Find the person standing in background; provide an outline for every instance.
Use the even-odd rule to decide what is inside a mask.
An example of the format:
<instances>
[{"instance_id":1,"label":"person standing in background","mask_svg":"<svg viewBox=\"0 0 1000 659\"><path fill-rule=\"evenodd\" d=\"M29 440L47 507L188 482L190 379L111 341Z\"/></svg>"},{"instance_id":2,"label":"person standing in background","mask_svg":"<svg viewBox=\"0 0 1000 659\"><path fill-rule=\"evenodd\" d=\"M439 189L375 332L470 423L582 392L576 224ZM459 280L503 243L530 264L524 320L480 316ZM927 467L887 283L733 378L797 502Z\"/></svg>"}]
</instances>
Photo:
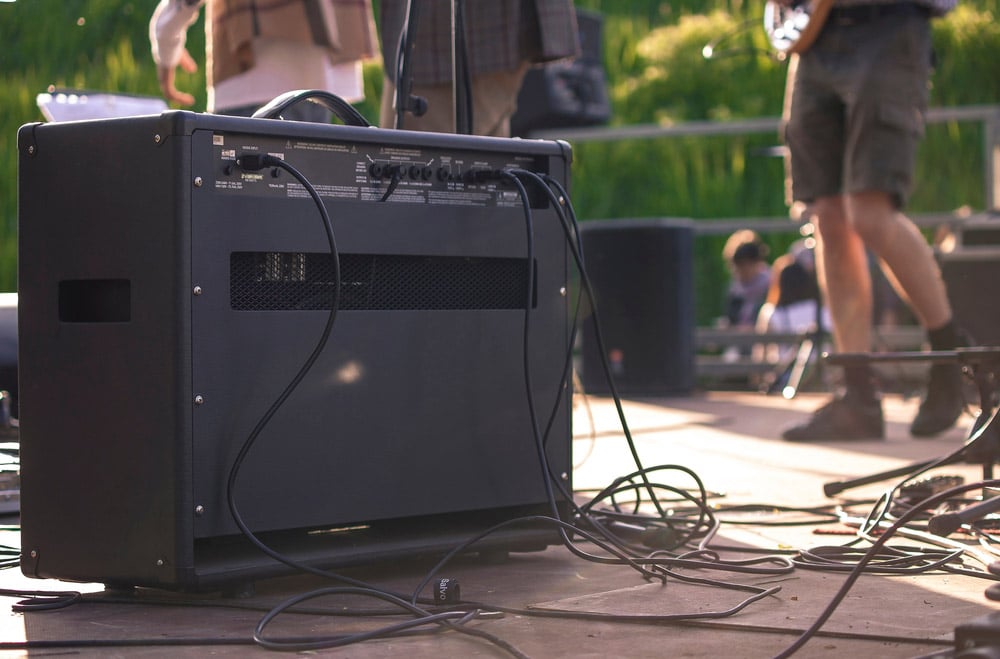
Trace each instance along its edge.
<instances>
[{"instance_id":1,"label":"person standing in background","mask_svg":"<svg viewBox=\"0 0 1000 659\"><path fill-rule=\"evenodd\" d=\"M923 135L932 65L931 18L951 11L957 0L878 0L866 2L836 0L814 43L790 61L783 130L787 147L792 201L807 203L818 229L817 264L824 295L831 312L836 350L845 353L871 351L873 291L866 250L872 251L903 298L907 300L928 335L932 350L947 350L962 346L963 338L955 322L940 271L925 237L901 211L911 190L917 147ZM882 409L871 365L860 363L844 368L845 391L817 410L808 420L782 432L788 441L875 439L885 436ZM965 406L958 364L933 364L926 394L910 427L911 436L930 437L954 425Z\"/></svg>"},{"instance_id":2,"label":"person standing in background","mask_svg":"<svg viewBox=\"0 0 1000 659\"><path fill-rule=\"evenodd\" d=\"M216 113L248 116L274 98L288 91L300 89L321 89L337 95L350 103L364 98L362 62L379 55L374 16L370 0L206 0L160 0L151 18L149 33L153 58L156 63L161 90L165 99L181 106L190 106L194 101L193 95L176 89L175 78L177 67L189 72L197 71L197 64L185 46L187 29L197 20L202 6L206 4L206 75L208 91L207 111ZM312 121L329 121L329 111L315 103L301 103L285 112L285 118Z\"/></svg>"},{"instance_id":3,"label":"person standing in background","mask_svg":"<svg viewBox=\"0 0 1000 659\"><path fill-rule=\"evenodd\" d=\"M510 136L510 118L516 110L516 101L525 74L531 65L578 56L580 48L575 9L571 0L483 0L464 3L464 11L472 103L473 135ZM395 104L398 54L408 15L408 0L383 0L380 4L380 32L386 79L383 90L380 123L381 127L438 132L455 132L455 106L452 81L452 0L420 0L419 15L409 66L412 94L426 99L428 110L422 117L406 113L402 126L397 126Z\"/></svg>"}]
</instances>

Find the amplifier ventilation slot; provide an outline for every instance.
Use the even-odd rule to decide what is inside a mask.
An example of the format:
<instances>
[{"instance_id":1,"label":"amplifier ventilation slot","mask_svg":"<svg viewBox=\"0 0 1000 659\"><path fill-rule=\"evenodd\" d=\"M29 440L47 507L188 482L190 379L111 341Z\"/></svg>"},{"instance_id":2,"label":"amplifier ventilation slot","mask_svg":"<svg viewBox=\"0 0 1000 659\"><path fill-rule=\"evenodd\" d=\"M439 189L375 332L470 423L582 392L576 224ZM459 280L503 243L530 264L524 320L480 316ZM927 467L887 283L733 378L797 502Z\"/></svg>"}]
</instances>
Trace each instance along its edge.
<instances>
[{"instance_id":1,"label":"amplifier ventilation slot","mask_svg":"<svg viewBox=\"0 0 1000 659\"><path fill-rule=\"evenodd\" d=\"M378 310L435 310L524 309L528 275L526 258L514 258L341 254L341 295L339 309L345 311ZM231 309L239 311L279 311L330 310L333 301L334 270L332 257L325 253L279 252L233 252L230 261L230 291Z\"/></svg>"}]
</instances>

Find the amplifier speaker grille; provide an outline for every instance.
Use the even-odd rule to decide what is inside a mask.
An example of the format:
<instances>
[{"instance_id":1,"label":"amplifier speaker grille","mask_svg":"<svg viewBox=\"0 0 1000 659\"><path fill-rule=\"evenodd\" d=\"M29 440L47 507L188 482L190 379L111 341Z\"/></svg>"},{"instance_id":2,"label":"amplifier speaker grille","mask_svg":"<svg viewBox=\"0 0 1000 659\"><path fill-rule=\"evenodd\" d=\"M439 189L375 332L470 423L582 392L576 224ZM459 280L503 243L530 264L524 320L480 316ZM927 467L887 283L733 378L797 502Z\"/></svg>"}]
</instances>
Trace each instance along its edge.
<instances>
[{"instance_id":1,"label":"amplifier speaker grille","mask_svg":"<svg viewBox=\"0 0 1000 659\"><path fill-rule=\"evenodd\" d=\"M344 311L377 310L433 310L524 309L528 274L526 259L395 255L341 254L341 296L339 309ZM332 306L335 275L333 262L329 254L292 252L232 252L230 259L230 308L239 311L276 311L329 310Z\"/></svg>"}]
</instances>

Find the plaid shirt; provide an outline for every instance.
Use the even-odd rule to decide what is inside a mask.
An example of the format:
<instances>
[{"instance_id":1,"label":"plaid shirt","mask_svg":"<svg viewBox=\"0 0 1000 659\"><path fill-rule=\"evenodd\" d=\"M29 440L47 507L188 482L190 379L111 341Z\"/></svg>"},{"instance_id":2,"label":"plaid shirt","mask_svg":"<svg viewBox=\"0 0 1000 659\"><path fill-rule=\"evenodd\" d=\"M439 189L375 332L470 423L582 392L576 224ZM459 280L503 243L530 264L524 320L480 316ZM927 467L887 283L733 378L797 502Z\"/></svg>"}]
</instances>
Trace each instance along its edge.
<instances>
[{"instance_id":1,"label":"plaid shirt","mask_svg":"<svg viewBox=\"0 0 1000 659\"><path fill-rule=\"evenodd\" d=\"M464 7L468 53L468 69L472 75L501 71L514 71L525 62L537 63L576 56L579 52L579 39L574 8L571 0L466 0ZM451 0L422 0L411 65L413 82L420 84L438 84L452 81ZM381 0L380 34L386 73L395 83L395 65L400 37L406 18L406 0Z\"/></svg>"}]
</instances>

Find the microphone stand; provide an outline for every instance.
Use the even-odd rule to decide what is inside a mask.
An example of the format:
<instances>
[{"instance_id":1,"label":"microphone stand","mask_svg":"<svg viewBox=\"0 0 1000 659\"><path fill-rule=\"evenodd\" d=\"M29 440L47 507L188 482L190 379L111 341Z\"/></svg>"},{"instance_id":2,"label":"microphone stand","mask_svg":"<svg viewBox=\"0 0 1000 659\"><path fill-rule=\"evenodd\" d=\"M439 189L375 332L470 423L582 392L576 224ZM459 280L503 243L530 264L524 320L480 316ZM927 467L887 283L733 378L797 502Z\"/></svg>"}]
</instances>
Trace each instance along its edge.
<instances>
[{"instance_id":1,"label":"microphone stand","mask_svg":"<svg viewBox=\"0 0 1000 659\"><path fill-rule=\"evenodd\" d=\"M958 511L945 513L932 516L928 521L928 531L938 536L945 537L957 530L963 525L971 523L995 512L1000 511L1000 496L991 496L978 503L972 504Z\"/></svg>"},{"instance_id":2,"label":"microphone stand","mask_svg":"<svg viewBox=\"0 0 1000 659\"><path fill-rule=\"evenodd\" d=\"M466 36L464 0L453 0L451 4L451 48L454 109L454 132L458 134L472 134L473 116L470 75L468 64L468 44ZM429 107L426 99L412 94L412 56L420 14L420 0L408 0L406 21L401 32L397 56L395 102L395 128L403 128L405 113L409 112L418 117L424 115Z\"/></svg>"},{"instance_id":3,"label":"microphone stand","mask_svg":"<svg viewBox=\"0 0 1000 659\"><path fill-rule=\"evenodd\" d=\"M788 400L794 399L803 385L809 365L815 361L815 375L822 379L823 360L815 358L820 355L826 339L826 331L823 320L822 294L817 286L813 299L815 307L814 327L807 331L802 337L797 348L793 359L788 359L776 369L779 374L768 387L766 393L771 394L778 392L779 388L783 397Z\"/></svg>"},{"instance_id":4,"label":"microphone stand","mask_svg":"<svg viewBox=\"0 0 1000 659\"><path fill-rule=\"evenodd\" d=\"M420 0L408 0L407 7L407 16L401 33L397 52L395 102L395 128L400 129L404 128L404 117L406 112L410 112L415 116L419 117L426 113L428 107L426 98L412 95L412 55L419 19Z\"/></svg>"},{"instance_id":5,"label":"microphone stand","mask_svg":"<svg viewBox=\"0 0 1000 659\"><path fill-rule=\"evenodd\" d=\"M451 30L453 94L454 106L454 133L459 134L471 134L473 125L473 113L471 99L471 91L470 74L468 66L468 48L465 27L464 0L453 0L451 7Z\"/></svg>"}]
</instances>

